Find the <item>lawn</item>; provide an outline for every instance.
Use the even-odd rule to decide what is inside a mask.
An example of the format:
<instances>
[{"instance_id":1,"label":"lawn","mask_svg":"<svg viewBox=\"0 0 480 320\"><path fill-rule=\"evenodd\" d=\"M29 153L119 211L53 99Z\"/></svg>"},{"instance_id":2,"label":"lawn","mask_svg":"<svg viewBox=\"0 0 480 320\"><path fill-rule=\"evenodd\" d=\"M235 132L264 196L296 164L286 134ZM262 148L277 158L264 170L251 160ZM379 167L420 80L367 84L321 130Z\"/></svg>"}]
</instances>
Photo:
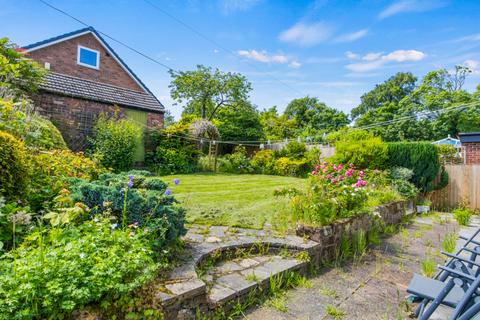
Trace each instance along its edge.
<instances>
[{"instance_id":1,"label":"lawn","mask_svg":"<svg viewBox=\"0 0 480 320\"><path fill-rule=\"evenodd\" d=\"M260 229L267 223L278 229L284 229L289 225L285 218L285 214L289 208L288 201L285 197L275 197L273 194L276 189L284 187L295 187L301 189L305 186L305 179L290 177L261 175L203 174L188 174L186 175L175 175L163 177L165 181L169 183L170 188L175 196L187 210L187 219L189 223L195 223L211 225L220 225L246 227ZM180 184L175 186L172 182L174 178L180 178Z\"/></svg>"}]
</instances>

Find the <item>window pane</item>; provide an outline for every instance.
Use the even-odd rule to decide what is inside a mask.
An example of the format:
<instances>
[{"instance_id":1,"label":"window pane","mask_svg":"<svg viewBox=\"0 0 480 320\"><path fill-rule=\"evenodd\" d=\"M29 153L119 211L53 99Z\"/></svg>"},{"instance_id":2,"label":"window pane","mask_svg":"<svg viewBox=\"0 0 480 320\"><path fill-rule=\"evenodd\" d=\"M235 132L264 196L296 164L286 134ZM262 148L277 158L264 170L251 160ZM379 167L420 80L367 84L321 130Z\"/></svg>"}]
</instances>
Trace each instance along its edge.
<instances>
[{"instance_id":1,"label":"window pane","mask_svg":"<svg viewBox=\"0 0 480 320\"><path fill-rule=\"evenodd\" d=\"M81 48L80 49L80 57L79 61L84 64L86 64L94 67L98 67L97 64L97 53L92 51Z\"/></svg>"}]
</instances>

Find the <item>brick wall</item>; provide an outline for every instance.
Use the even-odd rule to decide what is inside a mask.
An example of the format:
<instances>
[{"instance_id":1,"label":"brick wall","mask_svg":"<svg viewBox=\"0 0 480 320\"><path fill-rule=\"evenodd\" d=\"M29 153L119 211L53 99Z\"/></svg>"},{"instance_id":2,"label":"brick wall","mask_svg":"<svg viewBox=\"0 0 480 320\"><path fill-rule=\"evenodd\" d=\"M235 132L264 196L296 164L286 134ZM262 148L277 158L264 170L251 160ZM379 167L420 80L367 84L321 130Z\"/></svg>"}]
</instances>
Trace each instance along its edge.
<instances>
[{"instance_id":1,"label":"brick wall","mask_svg":"<svg viewBox=\"0 0 480 320\"><path fill-rule=\"evenodd\" d=\"M122 67L117 62L105 49L101 43L90 33L84 35L29 52L29 57L35 60L44 66L45 62L50 63L50 70L59 73L69 75L94 81L109 84L142 92L145 92ZM100 52L100 57L99 70L83 66L77 64L78 45L80 45Z\"/></svg>"},{"instance_id":2,"label":"brick wall","mask_svg":"<svg viewBox=\"0 0 480 320\"><path fill-rule=\"evenodd\" d=\"M64 96L43 92L32 97L36 111L49 119L57 126L70 149L77 151L83 151L87 145L87 141L86 137L90 134L95 121L98 116L103 113L110 117L121 118L126 117L126 109L124 108L104 103ZM152 129L155 128L161 128L163 124L163 114L151 113L147 113L147 126Z\"/></svg>"},{"instance_id":3,"label":"brick wall","mask_svg":"<svg viewBox=\"0 0 480 320\"><path fill-rule=\"evenodd\" d=\"M480 142L472 142L468 143L466 142L462 144L462 148L463 154L465 158L465 164L480 164Z\"/></svg>"}]
</instances>

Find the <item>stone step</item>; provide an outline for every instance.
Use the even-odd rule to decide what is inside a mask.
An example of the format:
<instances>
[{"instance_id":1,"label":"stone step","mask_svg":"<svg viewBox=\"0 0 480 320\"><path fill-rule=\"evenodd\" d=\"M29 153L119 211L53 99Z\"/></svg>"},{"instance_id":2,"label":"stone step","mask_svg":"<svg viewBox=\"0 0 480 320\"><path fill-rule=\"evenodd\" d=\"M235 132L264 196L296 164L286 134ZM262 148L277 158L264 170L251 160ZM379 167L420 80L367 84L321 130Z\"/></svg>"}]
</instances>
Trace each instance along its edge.
<instances>
[{"instance_id":1,"label":"stone step","mask_svg":"<svg viewBox=\"0 0 480 320\"><path fill-rule=\"evenodd\" d=\"M253 291L267 288L271 277L282 276L287 272L291 271L295 271L303 273L306 269L306 263L290 257L283 257L275 255L276 256L261 256L234 260L221 263L207 273L206 279L207 285L210 289L208 292L208 301L212 307L225 306L231 301L236 301L245 297Z\"/></svg>"}]
</instances>

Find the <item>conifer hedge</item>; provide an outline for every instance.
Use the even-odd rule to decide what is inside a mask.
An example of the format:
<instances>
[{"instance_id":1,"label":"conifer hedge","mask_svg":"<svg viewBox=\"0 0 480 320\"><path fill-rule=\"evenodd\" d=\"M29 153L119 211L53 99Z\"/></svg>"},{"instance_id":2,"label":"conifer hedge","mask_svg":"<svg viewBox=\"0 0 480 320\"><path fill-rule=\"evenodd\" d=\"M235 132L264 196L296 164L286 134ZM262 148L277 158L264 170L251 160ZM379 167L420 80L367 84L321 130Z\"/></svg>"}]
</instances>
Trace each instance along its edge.
<instances>
[{"instance_id":1,"label":"conifer hedge","mask_svg":"<svg viewBox=\"0 0 480 320\"><path fill-rule=\"evenodd\" d=\"M433 186L433 182L434 180L440 172L441 166L437 147L429 142L396 142L394 143L388 143L388 151L390 167L404 167L413 170L413 174L412 181L421 191L426 192L439 188ZM445 176L446 172L442 171L442 178L441 184L444 185Z\"/></svg>"}]
</instances>

